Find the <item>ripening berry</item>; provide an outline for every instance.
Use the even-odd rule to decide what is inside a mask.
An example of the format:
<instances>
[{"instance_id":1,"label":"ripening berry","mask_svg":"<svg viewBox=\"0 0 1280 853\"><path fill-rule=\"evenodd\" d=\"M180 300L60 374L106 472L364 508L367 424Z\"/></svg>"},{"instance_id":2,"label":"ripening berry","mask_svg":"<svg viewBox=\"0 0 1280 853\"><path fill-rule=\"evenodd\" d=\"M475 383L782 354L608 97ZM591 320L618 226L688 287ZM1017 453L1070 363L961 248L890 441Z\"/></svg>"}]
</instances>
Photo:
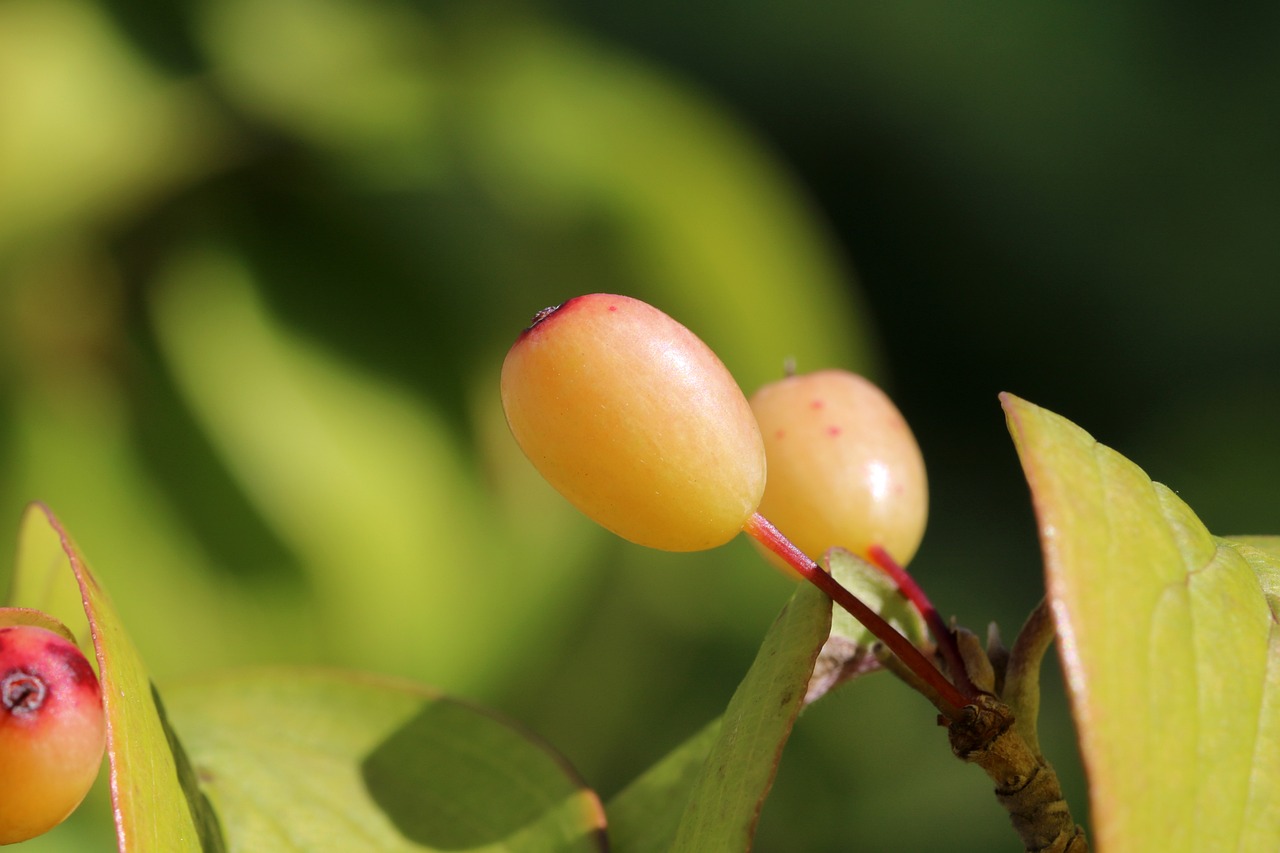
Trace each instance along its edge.
<instances>
[{"instance_id":1,"label":"ripening berry","mask_svg":"<svg viewBox=\"0 0 1280 853\"><path fill-rule=\"evenodd\" d=\"M769 479L759 510L807 554L816 557L835 545L866 557L869 546L880 545L903 566L914 556L923 535L927 514L927 486L923 460L918 445L898 409L878 387L858 375L839 370L825 370L806 375L789 377L761 388L749 401L758 421L767 451Z\"/></svg>"},{"instance_id":2,"label":"ripening berry","mask_svg":"<svg viewBox=\"0 0 1280 853\"><path fill-rule=\"evenodd\" d=\"M502 369L500 396L514 438L541 474L577 508L609 530L638 544L670 551L690 551L715 547L733 538L756 509L765 486L765 455L760 433L745 397L718 357L692 332L656 308L627 296L591 293L539 313L509 351Z\"/></svg>"},{"instance_id":3,"label":"ripening berry","mask_svg":"<svg viewBox=\"0 0 1280 853\"><path fill-rule=\"evenodd\" d=\"M0 628L0 844L16 843L42 834L64 820L84 798L99 771L105 745L105 719L99 683L91 666L79 649L60 635L40 627L21 625Z\"/></svg>"}]
</instances>

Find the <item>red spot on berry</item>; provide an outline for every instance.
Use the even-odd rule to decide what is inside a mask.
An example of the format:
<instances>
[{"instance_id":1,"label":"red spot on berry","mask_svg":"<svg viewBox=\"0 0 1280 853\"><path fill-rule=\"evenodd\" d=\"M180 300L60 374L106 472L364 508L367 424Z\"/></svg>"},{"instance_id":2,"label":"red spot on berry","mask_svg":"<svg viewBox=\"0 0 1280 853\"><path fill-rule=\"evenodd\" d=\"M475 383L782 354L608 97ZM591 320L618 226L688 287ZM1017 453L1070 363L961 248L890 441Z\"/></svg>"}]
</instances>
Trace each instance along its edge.
<instances>
[{"instance_id":1,"label":"red spot on berry","mask_svg":"<svg viewBox=\"0 0 1280 853\"><path fill-rule=\"evenodd\" d=\"M777 429L774 436L778 439L782 439L786 434L786 429Z\"/></svg>"},{"instance_id":2,"label":"red spot on berry","mask_svg":"<svg viewBox=\"0 0 1280 853\"><path fill-rule=\"evenodd\" d=\"M826 429L827 434L833 437L839 436L842 432L841 428L837 426L831 426Z\"/></svg>"},{"instance_id":3,"label":"red spot on berry","mask_svg":"<svg viewBox=\"0 0 1280 853\"><path fill-rule=\"evenodd\" d=\"M611 312L616 312L618 309L616 305L609 305L607 309Z\"/></svg>"},{"instance_id":4,"label":"red spot on berry","mask_svg":"<svg viewBox=\"0 0 1280 853\"><path fill-rule=\"evenodd\" d=\"M810 408L816 410L821 410L824 406L824 401L821 399L816 399L810 402Z\"/></svg>"}]
</instances>

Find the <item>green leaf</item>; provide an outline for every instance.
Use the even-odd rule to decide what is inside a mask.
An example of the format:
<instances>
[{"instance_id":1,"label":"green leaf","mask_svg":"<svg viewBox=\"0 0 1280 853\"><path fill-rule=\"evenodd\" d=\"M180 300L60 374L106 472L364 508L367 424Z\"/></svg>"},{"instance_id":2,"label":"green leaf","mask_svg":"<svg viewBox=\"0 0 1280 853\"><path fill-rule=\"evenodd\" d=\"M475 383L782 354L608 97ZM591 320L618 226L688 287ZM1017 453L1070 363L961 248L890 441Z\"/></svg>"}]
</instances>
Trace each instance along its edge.
<instances>
[{"instance_id":1,"label":"green leaf","mask_svg":"<svg viewBox=\"0 0 1280 853\"><path fill-rule=\"evenodd\" d=\"M1243 544L1267 553L1275 557L1280 557L1280 536L1230 536L1231 543Z\"/></svg>"},{"instance_id":2,"label":"green leaf","mask_svg":"<svg viewBox=\"0 0 1280 853\"><path fill-rule=\"evenodd\" d=\"M611 847L615 853L663 853L669 849L695 785L721 730L721 718L708 724L636 779L608 802L606 809L609 822Z\"/></svg>"},{"instance_id":3,"label":"green leaf","mask_svg":"<svg viewBox=\"0 0 1280 853\"><path fill-rule=\"evenodd\" d=\"M43 610L68 625L72 632L82 635L82 625L90 630L96 655L108 724L107 753L110 765L112 796L120 850L130 853L222 850L217 821L187 768L180 744L168 728L159 701L144 666L100 583L89 571L87 563L53 514L41 504L30 505L22 520L10 604Z\"/></svg>"},{"instance_id":4,"label":"green leaf","mask_svg":"<svg viewBox=\"0 0 1280 853\"><path fill-rule=\"evenodd\" d=\"M763 801L772 785L780 755L802 705L815 660L831 629L831 602L824 594L806 584L798 589L768 632L752 666L730 701L708 757L695 780L670 850L702 853L749 850ZM640 849L663 849L651 844Z\"/></svg>"},{"instance_id":5,"label":"green leaf","mask_svg":"<svg viewBox=\"0 0 1280 853\"><path fill-rule=\"evenodd\" d=\"M1275 599L1280 561L1276 551L1214 538L1173 492L1063 418L1007 394L1002 400L1033 496L1045 559L1048 588L1090 785L1095 844L1101 850L1231 851L1280 849L1280 643Z\"/></svg>"},{"instance_id":6,"label":"green leaf","mask_svg":"<svg viewBox=\"0 0 1280 853\"><path fill-rule=\"evenodd\" d=\"M65 624L41 610L21 607L0 607L0 627L27 626L42 628L60 635L72 643L78 643L76 636Z\"/></svg>"},{"instance_id":7,"label":"green leaf","mask_svg":"<svg viewBox=\"0 0 1280 853\"><path fill-rule=\"evenodd\" d=\"M771 718L753 743L745 744L731 735L722 739L723 720L713 721L643 774L609 802L610 838L617 853L656 853L670 849L682 819L689 820L685 843L698 850L701 844L722 844L729 850L740 839L751 840L756 815L772 781L777 758L795 720L778 713ZM728 713L738 712L737 725L742 725L744 711L790 708L795 684L804 684L804 704L814 701L834 686L878 668L875 658L868 653L875 640L863 626L839 608L833 608L805 584L775 624L752 670L739 688ZM927 636L923 618L897 591L895 585L882 571L844 549L831 549L824 557L824 565L845 586L918 645ZM691 837L695 818L684 816L697 810L696 800L708 796L705 788L694 794L694 785L715 785L716 775L708 776L708 757L715 749L726 779L743 777L746 783L724 806L723 819L712 833ZM815 612L793 612L808 605L798 600L802 595L816 600ZM829 614L829 632L822 638L816 628L824 622L823 613ZM776 657L780 642L788 645L788 658L780 662ZM821 654L814 658L812 642L819 642ZM789 632L787 639L779 639L782 631ZM748 767L755 777L743 775Z\"/></svg>"},{"instance_id":8,"label":"green leaf","mask_svg":"<svg viewBox=\"0 0 1280 853\"><path fill-rule=\"evenodd\" d=\"M488 713L407 682L337 670L267 669L217 674L176 684L167 694L175 725L189 746L194 765L223 820L232 849L252 851L381 850L602 851L603 813L598 800L546 745Z\"/></svg>"}]
</instances>

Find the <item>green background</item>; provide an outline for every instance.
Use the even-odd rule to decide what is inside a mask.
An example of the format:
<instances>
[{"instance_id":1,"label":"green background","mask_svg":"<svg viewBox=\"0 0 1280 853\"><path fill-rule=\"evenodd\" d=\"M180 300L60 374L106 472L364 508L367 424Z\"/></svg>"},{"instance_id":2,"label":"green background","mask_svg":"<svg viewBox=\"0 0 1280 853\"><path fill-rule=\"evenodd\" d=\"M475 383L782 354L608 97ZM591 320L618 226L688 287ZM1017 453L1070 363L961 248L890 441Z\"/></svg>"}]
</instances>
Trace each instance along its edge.
<instances>
[{"instance_id":1,"label":"green background","mask_svg":"<svg viewBox=\"0 0 1280 853\"><path fill-rule=\"evenodd\" d=\"M496 405L497 367L532 311L586 290L619 290L654 301L709 340L749 392L794 356L802 369L834 365L867 371L888 388L915 429L931 472L931 525L912 569L942 610L978 631L995 619L1010 637L1042 591L1033 517L995 394L1004 389L1065 415L1175 489L1217 534L1275 532L1276 447L1280 229L1277 15L1269 5L1206 12L1190 4L817 4L438 4L301 0L181 3L0 1L0 520L0 550L11 552L22 505L46 500L87 552L162 688L165 678L243 663L328 662L412 677L511 714L557 746L605 798L723 709L790 588L741 541L706 555L653 554L610 539L545 491L509 442ZM1016 843L980 772L953 761L927 704L885 676L831 695L800 719L761 823L758 850L1013 849ZM1083 814L1083 790L1058 675L1048 672L1042 738ZM101 795L70 825L31 847L74 849L109 836Z\"/></svg>"}]
</instances>

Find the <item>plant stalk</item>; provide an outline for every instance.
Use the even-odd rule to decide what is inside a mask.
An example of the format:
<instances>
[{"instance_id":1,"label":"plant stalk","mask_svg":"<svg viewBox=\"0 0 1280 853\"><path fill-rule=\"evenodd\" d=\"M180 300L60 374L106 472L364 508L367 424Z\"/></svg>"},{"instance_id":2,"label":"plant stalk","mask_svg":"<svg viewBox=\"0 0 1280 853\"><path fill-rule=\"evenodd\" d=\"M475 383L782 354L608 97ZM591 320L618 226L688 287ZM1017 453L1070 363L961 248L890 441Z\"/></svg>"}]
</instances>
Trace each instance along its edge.
<instances>
[{"instance_id":1,"label":"plant stalk","mask_svg":"<svg viewBox=\"0 0 1280 853\"><path fill-rule=\"evenodd\" d=\"M961 656L954 633L950 630L923 590L911 575L881 545L872 545L868 550L868 556L871 562L886 573L896 584L901 594L909 600L925 620L936 639L939 649L958 688L968 697L976 697L979 691L973 685Z\"/></svg>"},{"instance_id":2,"label":"plant stalk","mask_svg":"<svg viewBox=\"0 0 1280 853\"><path fill-rule=\"evenodd\" d=\"M883 618L837 581L794 545L766 519L755 512L744 526L746 533L784 560L803 577L827 595L856 619L891 651L914 673L937 692L939 710L950 721L960 719L963 708L971 702L953 683L948 680L927 657Z\"/></svg>"}]
</instances>

